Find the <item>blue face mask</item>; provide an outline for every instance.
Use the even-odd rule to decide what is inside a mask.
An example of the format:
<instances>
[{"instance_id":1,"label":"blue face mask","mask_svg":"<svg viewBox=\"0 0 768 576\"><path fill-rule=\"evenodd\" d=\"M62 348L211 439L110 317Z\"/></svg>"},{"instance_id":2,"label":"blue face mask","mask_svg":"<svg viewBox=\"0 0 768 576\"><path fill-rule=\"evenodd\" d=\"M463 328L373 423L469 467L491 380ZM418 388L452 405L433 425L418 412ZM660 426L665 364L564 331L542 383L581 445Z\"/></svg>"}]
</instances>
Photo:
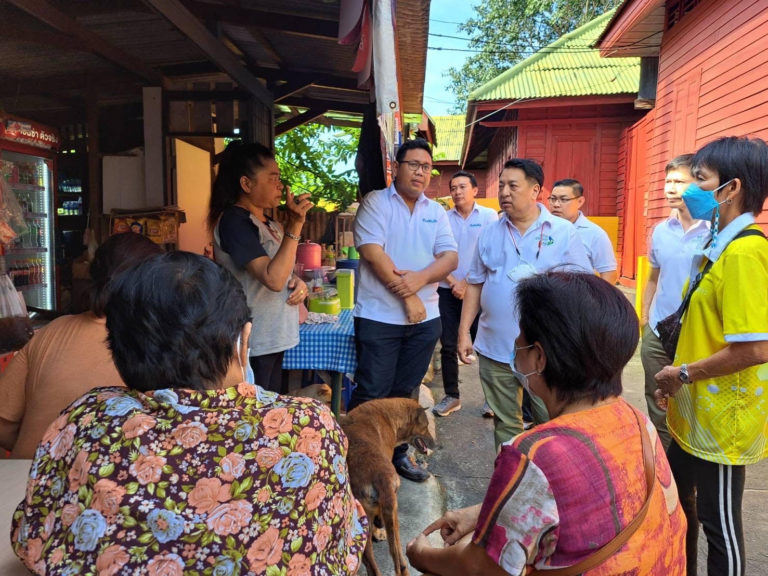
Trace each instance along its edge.
<instances>
[{"instance_id":1,"label":"blue face mask","mask_svg":"<svg viewBox=\"0 0 768 576\"><path fill-rule=\"evenodd\" d=\"M531 344L532 345L518 347L514 347L510 357L509 365L513 374L527 392L531 394L528 380L528 376L539 373L535 370L529 373L523 373L517 370L516 365L516 351L518 350L531 348L535 345Z\"/></svg>"},{"instance_id":2,"label":"blue face mask","mask_svg":"<svg viewBox=\"0 0 768 576\"><path fill-rule=\"evenodd\" d=\"M718 202L715 197L715 193L730 183L733 180L730 180L713 190L703 190L696 183L691 183L683 193L681 197L687 208L692 218L702 220L711 221L715 210L719 210L719 205L724 202Z\"/></svg>"}]
</instances>

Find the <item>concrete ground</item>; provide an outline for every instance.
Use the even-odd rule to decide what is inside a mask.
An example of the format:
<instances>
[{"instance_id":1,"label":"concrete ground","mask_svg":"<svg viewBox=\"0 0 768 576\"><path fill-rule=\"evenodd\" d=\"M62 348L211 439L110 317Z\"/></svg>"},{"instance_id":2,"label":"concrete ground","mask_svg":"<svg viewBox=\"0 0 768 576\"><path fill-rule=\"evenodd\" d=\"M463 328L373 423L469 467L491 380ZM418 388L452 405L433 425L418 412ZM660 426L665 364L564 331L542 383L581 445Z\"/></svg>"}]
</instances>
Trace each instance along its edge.
<instances>
[{"instance_id":1,"label":"concrete ground","mask_svg":"<svg viewBox=\"0 0 768 576\"><path fill-rule=\"evenodd\" d=\"M483 398L476 364L460 367L462 409L446 417L436 419L437 448L429 459L429 468L434 476L427 483L419 484L403 479L399 494L399 511L402 547L441 514L443 510L473 505L482 500L493 469L494 454L492 421L481 417ZM747 562L746 575L768 575L768 459L748 467L743 506ZM645 402L643 393L644 379L638 350L625 369L623 382L625 399L645 411ZM374 543L378 565L384 574L393 574L393 569L386 542ZM701 533L699 543L699 576L706 576L706 541ZM436 402L442 398L442 380L439 372L430 386Z\"/></svg>"}]
</instances>

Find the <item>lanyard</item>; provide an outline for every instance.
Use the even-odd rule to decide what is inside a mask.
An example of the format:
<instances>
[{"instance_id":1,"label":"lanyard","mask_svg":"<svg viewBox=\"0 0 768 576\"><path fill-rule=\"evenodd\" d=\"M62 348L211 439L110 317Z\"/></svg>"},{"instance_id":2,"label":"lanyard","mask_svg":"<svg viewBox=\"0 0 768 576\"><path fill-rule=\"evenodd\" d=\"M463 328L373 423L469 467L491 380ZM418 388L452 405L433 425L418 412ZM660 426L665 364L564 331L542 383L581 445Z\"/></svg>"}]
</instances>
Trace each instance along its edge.
<instances>
[{"instance_id":1,"label":"lanyard","mask_svg":"<svg viewBox=\"0 0 768 576\"><path fill-rule=\"evenodd\" d=\"M508 223L508 232L510 235L516 252L518 256L521 260L526 261L522 256L515 239L514 234L511 228L511 224ZM541 227L540 237L538 242L536 255L534 260L538 260L543 241L543 231L545 222L542 222Z\"/></svg>"}]
</instances>

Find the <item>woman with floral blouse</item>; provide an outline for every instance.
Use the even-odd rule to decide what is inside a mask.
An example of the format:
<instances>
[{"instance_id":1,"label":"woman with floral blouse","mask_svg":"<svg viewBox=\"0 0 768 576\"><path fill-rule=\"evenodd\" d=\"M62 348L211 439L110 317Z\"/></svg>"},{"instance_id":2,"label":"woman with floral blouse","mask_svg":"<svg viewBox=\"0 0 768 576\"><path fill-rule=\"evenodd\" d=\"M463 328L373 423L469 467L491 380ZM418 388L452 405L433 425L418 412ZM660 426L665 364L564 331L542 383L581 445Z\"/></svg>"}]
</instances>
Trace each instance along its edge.
<instances>
[{"instance_id":1,"label":"woman with floral blouse","mask_svg":"<svg viewBox=\"0 0 768 576\"><path fill-rule=\"evenodd\" d=\"M271 574L290 576L356 573L366 540L367 520L350 490L346 467L347 440L328 408L310 400L280 396L245 382L230 388L220 387L231 362L246 366L250 316L242 289L230 273L204 257L178 251L150 258L116 280L107 308L108 342L119 372L128 388L96 388L72 404L48 429L39 445L31 468L26 497L13 516L12 545L19 558L36 574L146 575L151 576Z\"/></svg>"}]
</instances>

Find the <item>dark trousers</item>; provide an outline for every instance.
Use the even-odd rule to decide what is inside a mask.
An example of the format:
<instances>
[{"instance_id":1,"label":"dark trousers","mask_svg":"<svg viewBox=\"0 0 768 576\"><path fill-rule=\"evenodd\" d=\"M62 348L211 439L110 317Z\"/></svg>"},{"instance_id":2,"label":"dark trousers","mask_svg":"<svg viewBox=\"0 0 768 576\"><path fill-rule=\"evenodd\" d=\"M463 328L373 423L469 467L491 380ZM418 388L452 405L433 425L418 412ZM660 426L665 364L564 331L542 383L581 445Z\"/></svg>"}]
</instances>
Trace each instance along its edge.
<instances>
[{"instance_id":1,"label":"dark trousers","mask_svg":"<svg viewBox=\"0 0 768 576\"><path fill-rule=\"evenodd\" d=\"M284 351L258 356L250 356L250 363L253 370L255 383L266 390L281 393L283 386L283 373L282 366Z\"/></svg>"},{"instance_id":2,"label":"dark trousers","mask_svg":"<svg viewBox=\"0 0 768 576\"><path fill-rule=\"evenodd\" d=\"M462 308L462 301L454 296L449 288L438 288L440 317L442 325L442 329L440 337L441 347L441 359L443 384L445 395L459 398L459 370L457 354L457 340ZM476 336L479 317L479 313L475 318L470 329L470 332L473 342Z\"/></svg>"},{"instance_id":3,"label":"dark trousers","mask_svg":"<svg viewBox=\"0 0 768 576\"><path fill-rule=\"evenodd\" d=\"M676 483L682 507L685 513L688 525L686 536L687 576L697 576L697 547L699 523L703 526L708 543L707 566L709 576L743 576L745 572L745 555L742 516L742 500L745 483L745 466L724 465L703 460L684 451L673 438L667 453L668 460Z\"/></svg>"},{"instance_id":4,"label":"dark trousers","mask_svg":"<svg viewBox=\"0 0 768 576\"><path fill-rule=\"evenodd\" d=\"M355 374L356 387L350 401L349 410L366 401L379 398L398 397L410 397L417 391L428 368L431 356L441 331L441 322L439 318L412 325L401 325L389 324L356 317L354 321L356 348L358 365ZM407 452L407 443L395 448L395 456Z\"/></svg>"}]
</instances>

